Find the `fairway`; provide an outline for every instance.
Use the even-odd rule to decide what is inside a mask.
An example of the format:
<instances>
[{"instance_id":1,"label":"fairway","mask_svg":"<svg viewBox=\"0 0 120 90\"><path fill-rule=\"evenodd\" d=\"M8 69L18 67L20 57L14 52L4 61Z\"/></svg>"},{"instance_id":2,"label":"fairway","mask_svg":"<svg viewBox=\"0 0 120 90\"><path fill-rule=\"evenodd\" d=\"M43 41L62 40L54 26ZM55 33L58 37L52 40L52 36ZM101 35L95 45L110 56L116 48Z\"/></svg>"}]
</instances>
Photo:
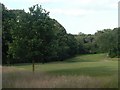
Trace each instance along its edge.
<instances>
[{"instance_id":1,"label":"fairway","mask_svg":"<svg viewBox=\"0 0 120 90\"><path fill-rule=\"evenodd\" d=\"M46 63L45 64L37 63L35 65L35 72L33 75L32 70L32 64L17 64L13 66L8 66L3 67L3 87L49 87L53 88L60 87L69 87L74 88L72 87L84 88L82 87L89 88L113 88L118 87L118 65L118 59L116 58L109 58L108 59L107 54L91 54L87 55L77 55L76 57L62 61ZM32 82L29 84L27 83ZM13 81L15 82L12 82ZM11 82L13 83L10 83Z\"/></svg>"}]
</instances>

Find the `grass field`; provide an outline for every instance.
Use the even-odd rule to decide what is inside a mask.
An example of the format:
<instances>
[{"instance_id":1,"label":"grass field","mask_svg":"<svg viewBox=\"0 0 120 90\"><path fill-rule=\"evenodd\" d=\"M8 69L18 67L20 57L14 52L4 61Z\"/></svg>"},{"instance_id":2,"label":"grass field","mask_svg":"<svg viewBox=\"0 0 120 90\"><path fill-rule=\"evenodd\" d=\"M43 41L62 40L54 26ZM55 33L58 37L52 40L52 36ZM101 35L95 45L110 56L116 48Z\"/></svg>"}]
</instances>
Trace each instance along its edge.
<instances>
[{"instance_id":1,"label":"grass field","mask_svg":"<svg viewBox=\"0 0 120 90\"><path fill-rule=\"evenodd\" d=\"M26 88L117 88L118 86L118 59L116 58L109 58L108 59L107 54L90 54L88 55L79 55L73 58L69 59L65 61L59 62L54 62L43 64L35 64L35 73L32 73L32 64L19 64L12 66L4 66L3 69L3 88Z\"/></svg>"}]
</instances>

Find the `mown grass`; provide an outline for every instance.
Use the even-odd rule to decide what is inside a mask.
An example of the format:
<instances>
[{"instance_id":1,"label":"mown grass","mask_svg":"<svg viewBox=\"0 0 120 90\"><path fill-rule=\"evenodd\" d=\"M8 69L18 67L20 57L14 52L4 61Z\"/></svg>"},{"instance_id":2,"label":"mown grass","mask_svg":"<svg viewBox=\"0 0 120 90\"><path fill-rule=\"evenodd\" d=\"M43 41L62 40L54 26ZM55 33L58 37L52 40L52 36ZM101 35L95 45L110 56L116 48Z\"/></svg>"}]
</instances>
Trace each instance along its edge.
<instances>
[{"instance_id":1,"label":"mown grass","mask_svg":"<svg viewBox=\"0 0 120 90\"><path fill-rule=\"evenodd\" d=\"M92 54L90 55L85 55L77 56L75 57L62 62L55 62L43 64L36 64L35 67L35 72L33 75L32 70L32 66L31 64L21 65L23 64L18 64L14 66L8 67L3 67L3 87L10 87L29 88L52 88L93 88L113 88L118 87L118 59L116 58L112 58L112 59L107 57L106 54Z\"/></svg>"}]
</instances>

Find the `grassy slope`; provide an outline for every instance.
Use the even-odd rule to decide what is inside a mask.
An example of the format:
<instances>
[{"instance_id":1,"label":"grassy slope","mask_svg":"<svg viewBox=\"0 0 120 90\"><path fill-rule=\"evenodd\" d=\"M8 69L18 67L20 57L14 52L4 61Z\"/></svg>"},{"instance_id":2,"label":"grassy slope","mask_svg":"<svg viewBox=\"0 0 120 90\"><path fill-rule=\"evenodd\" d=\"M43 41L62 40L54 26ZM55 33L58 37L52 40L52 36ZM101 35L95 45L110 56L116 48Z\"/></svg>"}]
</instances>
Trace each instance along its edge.
<instances>
[{"instance_id":1,"label":"grassy slope","mask_svg":"<svg viewBox=\"0 0 120 90\"><path fill-rule=\"evenodd\" d=\"M29 88L36 87L75 87L79 87L81 88L86 87L90 88L93 87L104 88L102 87L109 88L117 87L117 82L118 76L118 62L117 58L113 58L111 59L106 57L106 54L96 54L92 55L92 54L90 55L85 55L77 56L75 57L62 62L55 62L44 64L36 64L35 67L36 70L34 76L31 75L34 75L30 72L28 71L32 71L32 66L31 64L23 65L17 65L10 67L5 67L3 70L3 87L31 87Z\"/></svg>"},{"instance_id":2,"label":"grassy slope","mask_svg":"<svg viewBox=\"0 0 120 90\"><path fill-rule=\"evenodd\" d=\"M44 64L36 64L35 67L36 71L46 72L51 73L57 74L61 75L59 74L65 75L63 74L72 75L82 75L97 76L102 76L116 74L118 69L118 63L117 58L115 58L111 59L106 57L106 54L96 54L94 55L84 55L75 57L71 59L65 60L67 61L59 62L55 62ZM23 69L32 70L32 65L28 64L30 65L21 65L15 66L15 67Z\"/></svg>"}]
</instances>

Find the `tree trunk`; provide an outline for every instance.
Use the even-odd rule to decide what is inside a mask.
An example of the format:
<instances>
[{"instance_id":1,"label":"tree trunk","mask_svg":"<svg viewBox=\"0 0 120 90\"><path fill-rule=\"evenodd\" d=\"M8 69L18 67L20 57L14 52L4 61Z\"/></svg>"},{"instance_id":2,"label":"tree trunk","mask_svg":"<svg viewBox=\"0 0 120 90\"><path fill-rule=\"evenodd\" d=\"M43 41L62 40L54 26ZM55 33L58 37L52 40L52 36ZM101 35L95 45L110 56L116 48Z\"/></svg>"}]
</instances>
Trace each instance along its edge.
<instances>
[{"instance_id":1,"label":"tree trunk","mask_svg":"<svg viewBox=\"0 0 120 90\"><path fill-rule=\"evenodd\" d=\"M32 62L33 72L34 74L35 68L34 63L34 59Z\"/></svg>"}]
</instances>

